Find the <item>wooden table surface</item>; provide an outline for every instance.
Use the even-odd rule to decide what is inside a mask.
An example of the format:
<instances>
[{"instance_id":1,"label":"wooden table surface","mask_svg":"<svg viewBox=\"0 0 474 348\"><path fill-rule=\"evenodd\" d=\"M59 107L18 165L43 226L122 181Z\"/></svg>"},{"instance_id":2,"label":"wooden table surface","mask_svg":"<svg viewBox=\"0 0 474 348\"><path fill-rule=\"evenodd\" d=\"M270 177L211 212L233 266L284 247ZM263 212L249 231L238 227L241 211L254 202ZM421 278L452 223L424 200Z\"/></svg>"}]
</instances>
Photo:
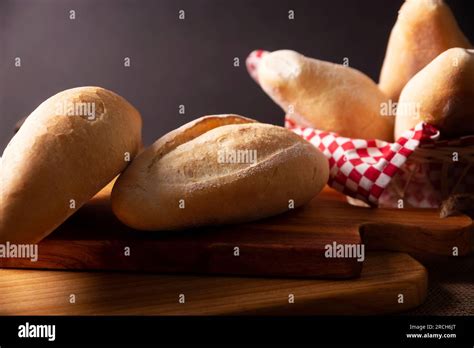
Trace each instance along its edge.
<instances>
[{"instance_id":1,"label":"wooden table surface","mask_svg":"<svg viewBox=\"0 0 474 348\"><path fill-rule=\"evenodd\" d=\"M427 273L425 267L406 253L426 252L431 257L441 260L451 254L453 245L459 247L460 255L467 255L471 249L472 235L472 221L466 215L440 220L435 210L417 210L369 209L349 206L340 194L326 190L320 196L324 204L316 200L296 212L253 223L255 231L273 231L288 230L289 224L295 230L318 235L313 229L321 224L335 229L349 224L355 233L361 227L363 240L369 250L359 278L344 280L322 280L217 276L205 275L166 275L153 273L65 271L55 270L0 269L0 315L222 315L245 314L382 314L400 312L415 308L425 300L427 289ZM108 209L103 197L85 208L85 214L104 214ZM59 234L50 239L66 244L74 241ZM118 226L112 225L114 233L122 231ZM63 263L54 263L52 268L64 267ZM78 216L79 221L93 221L82 216ZM180 294L184 295L185 303L178 302ZM66 253L61 260L71 259L71 255ZM11 264L4 260L5 266L14 267L19 265ZM294 303L289 303L289 295L294 295ZM90 262L92 255L80 262ZM70 296L74 295L75 303L70 303ZM331 221L322 224L328 217ZM124 230L124 237L129 232Z\"/></svg>"},{"instance_id":2,"label":"wooden table surface","mask_svg":"<svg viewBox=\"0 0 474 348\"><path fill-rule=\"evenodd\" d=\"M200 315L273 314L287 315L302 314L380 314L404 311L416 307L424 301L426 295L427 273L424 267L407 254L390 252L373 252L368 255L360 278L348 280L311 280L171 275L141 274L134 273L20 270L0 269L0 315ZM179 303L180 294L184 295L185 303ZM291 293L294 297L294 303L288 303ZM70 303L71 295L75 296L75 303ZM403 297L403 303L399 302L401 293Z\"/></svg>"}]
</instances>

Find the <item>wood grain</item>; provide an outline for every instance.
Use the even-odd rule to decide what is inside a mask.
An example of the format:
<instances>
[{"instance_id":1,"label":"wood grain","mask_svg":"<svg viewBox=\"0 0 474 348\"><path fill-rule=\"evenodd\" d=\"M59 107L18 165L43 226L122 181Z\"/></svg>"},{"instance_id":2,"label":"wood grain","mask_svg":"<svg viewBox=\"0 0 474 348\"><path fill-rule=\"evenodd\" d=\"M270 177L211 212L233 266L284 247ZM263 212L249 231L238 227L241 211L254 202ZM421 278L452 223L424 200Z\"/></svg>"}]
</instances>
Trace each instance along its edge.
<instances>
[{"instance_id":1,"label":"wood grain","mask_svg":"<svg viewBox=\"0 0 474 348\"><path fill-rule=\"evenodd\" d=\"M34 263L24 259L0 259L0 267L15 268L66 269L144 271L148 272L247 275L323 278L352 278L360 275L362 263L353 258L325 258L325 246L332 243L357 245L363 243L368 250L385 250L409 252L414 255L425 254L432 257L451 256L455 246L460 256L468 254L471 248L470 243L472 223L470 218L462 215L441 219L435 209L375 209L352 206L347 203L344 196L328 188L306 206L279 216L245 224L176 232L145 232L132 230L119 222L111 212L109 201L110 185L39 245L40 259ZM130 256L125 255L125 247L130 247ZM235 256L235 247L239 247L239 256Z\"/></svg>"},{"instance_id":2,"label":"wood grain","mask_svg":"<svg viewBox=\"0 0 474 348\"><path fill-rule=\"evenodd\" d=\"M360 275L362 263L353 258L325 258L325 246L332 243L357 245L362 241L357 226L335 226L331 224L319 224L306 225L293 220L289 223L268 219L253 223L231 226L203 228L189 231L157 232L146 232L133 230L119 222L112 213L109 201L109 193L105 189L61 226L51 235L39 244L39 259L36 263L26 259L0 259L0 267L11 268L68 269L99 270L121 270L172 273L221 274L326 278L352 278ZM324 209L325 200L318 200L314 209ZM124 253L126 247L130 248L130 256ZM239 247L239 257L235 253L235 247Z\"/></svg>"},{"instance_id":3,"label":"wood grain","mask_svg":"<svg viewBox=\"0 0 474 348\"><path fill-rule=\"evenodd\" d=\"M427 275L425 268L407 254L390 252L385 253L373 252L368 255L360 278L342 281L328 280L265 279L253 278L162 275L119 273L18 270L0 270L0 315L232 315L239 314L280 315L353 314L382 314L404 311L415 307L422 303L426 297ZM178 303L179 294L185 294L185 304ZM76 295L76 304L69 303L70 294ZM289 294L294 294L294 304L288 302ZM399 294L403 294L404 303L399 303Z\"/></svg>"}]
</instances>

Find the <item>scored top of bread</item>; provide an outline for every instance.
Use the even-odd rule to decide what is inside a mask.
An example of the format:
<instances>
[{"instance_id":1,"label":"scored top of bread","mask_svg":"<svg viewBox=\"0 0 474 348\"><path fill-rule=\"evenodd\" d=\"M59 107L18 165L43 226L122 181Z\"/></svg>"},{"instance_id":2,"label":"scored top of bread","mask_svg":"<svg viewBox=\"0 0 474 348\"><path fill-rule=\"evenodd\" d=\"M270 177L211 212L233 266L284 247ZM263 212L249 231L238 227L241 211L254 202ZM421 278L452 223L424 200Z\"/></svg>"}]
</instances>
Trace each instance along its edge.
<instances>
[{"instance_id":1,"label":"scored top of bread","mask_svg":"<svg viewBox=\"0 0 474 348\"><path fill-rule=\"evenodd\" d=\"M146 230L169 230L197 226L247 221L279 213L288 210L288 199L294 199L296 206L304 204L321 190L328 178L328 164L326 158L313 146L297 135L282 127L258 123L253 120L235 115L219 115L205 117L192 122L166 135L149 148L142 152L119 178L112 192L112 208L121 221L134 228ZM219 159L220 151L235 151L256 150L255 163L222 163Z\"/></svg>"}]
</instances>

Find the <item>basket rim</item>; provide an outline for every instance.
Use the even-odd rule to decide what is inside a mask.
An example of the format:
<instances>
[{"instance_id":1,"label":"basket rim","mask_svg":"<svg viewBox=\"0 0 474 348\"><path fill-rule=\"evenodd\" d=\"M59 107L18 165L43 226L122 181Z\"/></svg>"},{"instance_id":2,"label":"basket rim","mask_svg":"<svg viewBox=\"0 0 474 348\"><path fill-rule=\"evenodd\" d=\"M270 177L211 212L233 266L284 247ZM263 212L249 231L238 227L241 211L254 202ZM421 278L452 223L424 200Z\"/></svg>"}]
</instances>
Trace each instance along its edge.
<instances>
[{"instance_id":1,"label":"basket rim","mask_svg":"<svg viewBox=\"0 0 474 348\"><path fill-rule=\"evenodd\" d=\"M408 160L422 160L436 162L443 162L448 161L457 162L474 162L474 145L467 146L463 146L455 147L457 146L429 147L417 147ZM458 160L454 161L452 160L454 153L458 153Z\"/></svg>"}]
</instances>

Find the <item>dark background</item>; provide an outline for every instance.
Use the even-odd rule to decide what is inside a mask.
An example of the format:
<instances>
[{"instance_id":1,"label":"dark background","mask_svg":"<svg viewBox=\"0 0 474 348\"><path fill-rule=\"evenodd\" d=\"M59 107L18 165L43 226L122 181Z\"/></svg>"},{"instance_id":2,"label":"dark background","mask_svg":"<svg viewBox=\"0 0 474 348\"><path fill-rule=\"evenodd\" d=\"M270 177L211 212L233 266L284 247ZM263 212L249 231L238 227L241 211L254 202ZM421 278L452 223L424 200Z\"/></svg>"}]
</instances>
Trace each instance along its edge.
<instances>
[{"instance_id":1,"label":"dark background","mask_svg":"<svg viewBox=\"0 0 474 348\"><path fill-rule=\"evenodd\" d=\"M273 50L288 48L316 58L341 63L346 56L351 66L361 70L377 81L389 34L402 1L396 0L295 0L289 1L261 0L47 0L0 0L0 153L10 139L16 121L32 112L42 101L61 90L84 85L98 85L112 90L123 96L139 109L144 119L144 142L149 144L168 131L202 115L220 113L235 113L276 124L283 124L282 112L247 75L244 61L249 52L258 48ZM470 39L474 40L473 15L468 5L472 0L448 0L461 28ZM187 17L184 21L178 19L179 9L184 9ZM131 68L124 68L124 57L131 57ZM21 57L21 69L14 66L14 57ZM185 105L186 115L180 115L177 108L181 104ZM295 10L295 20L288 20L288 10ZM70 9L76 10L76 20L69 20ZM233 67L234 56L240 59L240 67Z\"/></svg>"}]
</instances>

